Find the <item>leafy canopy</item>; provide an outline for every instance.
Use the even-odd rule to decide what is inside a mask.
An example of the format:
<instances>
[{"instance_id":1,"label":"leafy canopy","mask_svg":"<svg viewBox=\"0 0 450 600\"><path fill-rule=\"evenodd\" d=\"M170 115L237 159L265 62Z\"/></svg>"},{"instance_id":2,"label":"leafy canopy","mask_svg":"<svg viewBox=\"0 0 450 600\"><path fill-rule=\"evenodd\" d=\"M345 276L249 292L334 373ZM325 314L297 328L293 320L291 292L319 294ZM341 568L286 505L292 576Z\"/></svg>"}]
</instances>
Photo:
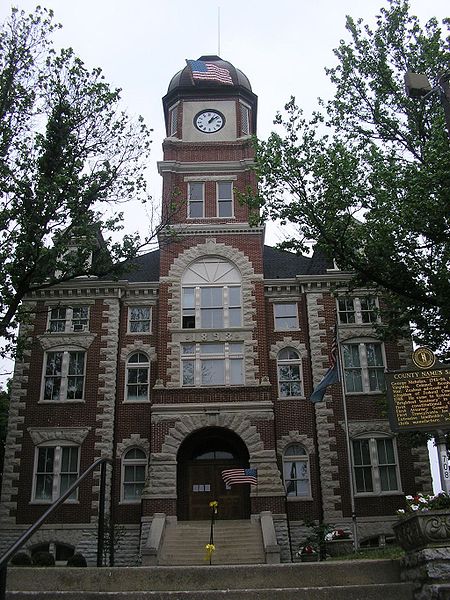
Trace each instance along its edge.
<instances>
[{"instance_id":1,"label":"leafy canopy","mask_svg":"<svg viewBox=\"0 0 450 600\"><path fill-rule=\"evenodd\" d=\"M450 286L448 272L450 261L450 144L439 93L434 93L425 100L407 98L404 87L404 74L409 71L426 74L433 83L441 73L449 71L450 58L449 45L436 20L432 19L422 28L417 18L410 14L408 2L401 0L388 0L387 6L381 9L373 28L347 16L346 28L350 39L341 42L335 53L337 65L326 70L336 91L329 102L319 101L319 110L308 121L292 97L274 122L280 127L265 141L257 141L256 162L260 188L257 197L249 194L246 200L256 209L261 208L261 220L271 219L294 224L298 232L281 245L300 252L307 251L310 239L316 241L320 249L342 269L354 272L353 285L367 285L382 290L387 301L384 334L397 334L409 323L413 323L416 340L448 355L450 348ZM449 23L447 19L444 32L448 35Z\"/></svg>"},{"instance_id":2,"label":"leafy canopy","mask_svg":"<svg viewBox=\"0 0 450 600\"><path fill-rule=\"evenodd\" d=\"M89 70L70 48L56 52L52 44L52 35L59 26L54 21L52 12L38 7L33 14L28 15L15 9L0 29L0 335L13 343L17 320L25 317L20 311L24 297L31 292L82 275L114 274L115 265L121 260L135 256L140 246L153 238L156 232L151 230L147 240L140 240L134 235L122 235L120 243L112 243L111 233L121 228L121 213L108 218L107 206L111 203L147 199L145 172L150 149L150 131L141 118L133 119L120 109L120 90L111 88L105 81L100 68Z\"/></svg>"}]
</instances>

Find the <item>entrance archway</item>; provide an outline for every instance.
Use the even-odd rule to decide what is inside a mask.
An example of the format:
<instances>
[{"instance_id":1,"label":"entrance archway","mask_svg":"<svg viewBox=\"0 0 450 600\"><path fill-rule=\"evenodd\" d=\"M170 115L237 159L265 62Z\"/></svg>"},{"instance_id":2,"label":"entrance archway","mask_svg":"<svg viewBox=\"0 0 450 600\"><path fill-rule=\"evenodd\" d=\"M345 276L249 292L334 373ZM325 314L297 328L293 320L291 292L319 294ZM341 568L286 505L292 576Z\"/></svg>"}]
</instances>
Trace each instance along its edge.
<instances>
[{"instance_id":1,"label":"entrance archway","mask_svg":"<svg viewBox=\"0 0 450 600\"><path fill-rule=\"evenodd\" d=\"M249 456L248 451L244 443L234 432L218 427L210 427L198 431L190 435L179 448L177 459L177 515L180 520L198 520L209 519L211 512L209 502L216 500L219 504L218 519L246 519L250 517L250 486L246 484L231 486L226 486L221 475L222 471L229 468L248 467Z\"/></svg>"}]
</instances>

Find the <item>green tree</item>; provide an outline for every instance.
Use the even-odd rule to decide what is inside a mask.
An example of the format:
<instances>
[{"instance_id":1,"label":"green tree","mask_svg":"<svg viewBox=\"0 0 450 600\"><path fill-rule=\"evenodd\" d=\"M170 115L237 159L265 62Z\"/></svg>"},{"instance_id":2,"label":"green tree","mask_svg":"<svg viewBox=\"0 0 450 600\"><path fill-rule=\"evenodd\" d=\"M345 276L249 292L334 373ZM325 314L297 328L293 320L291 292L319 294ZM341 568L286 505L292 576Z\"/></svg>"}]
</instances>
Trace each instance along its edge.
<instances>
[{"instance_id":1,"label":"green tree","mask_svg":"<svg viewBox=\"0 0 450 600\"><path fill-rule=\"evenodd\" d=\"M326 70L336 91L329 102L319 101L318 109L311 119L306 119L293 98L274 122L281 127L265 141L257 142L256 162L260 185L259 194L256 198L249 193L247 200L255 209L262 208L261 218L294 224L298 231L282 244L287 249L306 251L311 240L343 270L354 272L353 284L380 288L386 299L384 334L395 334L409 323L413 324L416 342L427 344L448 358L450 347L450 289L449 276L450 254L450 146L439 94L433 94L425 101L410 99L405 94L404 75L407 70L425 74L434 82L441 72L449 71L450 56L449 45L436 19L432 19L422 28L417 18L410 14L408 2L401 0L388 0L386 7L381 9L373 28L347 16L346 28L349 36L334 52L338 64ZM448 35L450 21L446 19L444 32Z\"/></svg>"},{"instance_id":2,"label":"green tree","mask_svg":"<svg viewBox=\"0 0 450 600\"><path fill-rule=\"evenodd\" d=\"M17 322L24 318L23 299L33 291L82 275L115 274L119 262L134 257L140 248L155 237L157 231L149 225L150 235L143 241L135 235L121 235L119 244L110 237L121 228L122 214L112 210L112 204L132 200L147 201L145 173L150 149L150 131L141 118L133 119L120 109L120 90L111 88L105 81L100 68L89 70L70 48L55 52L51 39L59 25L55 24L52 12L38 7L33 14L28 15L15 9L0 29L0 336L13 344Z\"/></svg>"}]
</instances>

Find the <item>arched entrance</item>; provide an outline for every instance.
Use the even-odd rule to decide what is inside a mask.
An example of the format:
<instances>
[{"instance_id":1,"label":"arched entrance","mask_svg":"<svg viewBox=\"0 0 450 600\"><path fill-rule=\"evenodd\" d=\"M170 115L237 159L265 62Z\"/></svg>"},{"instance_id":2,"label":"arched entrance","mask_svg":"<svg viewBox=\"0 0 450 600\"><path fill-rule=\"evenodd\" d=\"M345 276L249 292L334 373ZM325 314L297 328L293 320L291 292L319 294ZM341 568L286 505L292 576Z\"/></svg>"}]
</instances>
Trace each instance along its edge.
<instances>
[{"instance_id":1,"label":"arched entrance","mask_svg":"<svg viewBox=\"0 0 450 600\"><path fill-rule=\"evenodd\" d=\"M219 504L218 519L246 519L250 517L250 486L245 484L226 487L221 475L223 470L235 467L248 467L249 456L247 448L241 439L231 431L216 427L211 427L203 429L192 434L185 440L178 451L177 462L177 515L180 520L198 520L209 519L211 512L209 502L216 500Z\"/></svg>"}]
</instances>

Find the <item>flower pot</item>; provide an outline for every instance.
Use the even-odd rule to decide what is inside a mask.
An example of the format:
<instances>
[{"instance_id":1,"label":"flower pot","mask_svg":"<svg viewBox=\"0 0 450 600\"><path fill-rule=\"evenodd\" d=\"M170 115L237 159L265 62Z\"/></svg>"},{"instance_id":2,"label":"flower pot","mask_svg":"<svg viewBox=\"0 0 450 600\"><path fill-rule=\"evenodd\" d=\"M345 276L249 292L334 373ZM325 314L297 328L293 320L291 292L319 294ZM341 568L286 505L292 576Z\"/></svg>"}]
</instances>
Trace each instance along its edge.
<instances>
[{"instance_id":1,"label":"flower pot","mask_svg":"<svg viewBox=\"0 0 450 600\"><path fill-rule=\"evenodd\" d=\"M450 546L450 510L439 510L435 511L417 511L400 519L393 527L397 540L402 548L408 551L417 550L433 547L446 547Z\"/></svg>"}]
</instances>

